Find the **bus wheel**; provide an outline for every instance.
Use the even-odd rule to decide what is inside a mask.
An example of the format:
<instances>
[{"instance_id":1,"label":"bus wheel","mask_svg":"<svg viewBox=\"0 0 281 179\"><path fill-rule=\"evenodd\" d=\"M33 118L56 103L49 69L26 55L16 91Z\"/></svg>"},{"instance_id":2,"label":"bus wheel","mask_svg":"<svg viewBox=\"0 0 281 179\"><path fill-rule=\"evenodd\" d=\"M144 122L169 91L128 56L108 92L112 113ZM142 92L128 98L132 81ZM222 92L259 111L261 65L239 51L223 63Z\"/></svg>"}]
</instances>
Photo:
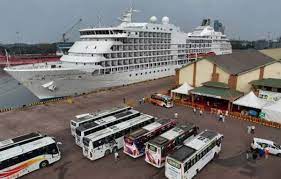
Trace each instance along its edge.
<instances>
[{"instance_id":1,"label":"bus wheel","mask_svg":"<svg viewBox=\"0 0 281 179\"><path fill-rule=\"evenodd\" d=\"M110 154L110 150L109 149L105 151L105 155L109 155Z\"/></svg>"},{"instance_id":2,"label":"bus wheel","mask_svg":"<svg viewBox=\"0 0 281 179\"><path fill-rule=\"evenodd\" d=\"M117 147L114 147L112 151L113 153L117 152Z\"/></svg>"},{"instance_id":3,"label":"bus wheel","mask_svg":"<svg viewBox=\"0 0 281 179\"><path fill-rule=\"evenodd\" d=\"M276 155L279 157L281 157L281 153L280 153Z\"/></svg>"},{"instance_id":4,"label":"bus wheel","mask_svg":"<svg viewBox=\"0 0 281 179\"><path fill-rule=\"evenodd\" d=\"M43 161L39 164L40 169L41 168L44 168L48 166L49 164L50 163L46 160L45 160Z\"/></svg>"},{"instance_id":5,"label":"bus wheel","mask_svg":"<svg viewBox=\"0 0 281 179\"><path fill-rule=\"evenodd\" d=\"M196 169L196 175L198 175L199 171L199 169Z\"/></svg>"}]
</instances>

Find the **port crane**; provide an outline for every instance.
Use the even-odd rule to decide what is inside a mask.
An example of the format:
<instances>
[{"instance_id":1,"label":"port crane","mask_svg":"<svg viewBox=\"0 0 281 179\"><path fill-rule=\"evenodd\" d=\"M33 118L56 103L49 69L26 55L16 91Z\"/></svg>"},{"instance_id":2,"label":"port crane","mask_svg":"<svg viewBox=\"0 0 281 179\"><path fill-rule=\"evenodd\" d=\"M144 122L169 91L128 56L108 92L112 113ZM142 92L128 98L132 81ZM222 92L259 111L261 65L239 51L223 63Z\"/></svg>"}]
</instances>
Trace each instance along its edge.
<instances>
[{"instance_id":1,"label":"port crane","mask_svg":"<svg viewBox=\"0 0 281 179\"><path fill-rule=\"evenodd\" d=\"M78 25L82 22L82 18L80 18L75 24L70 27L67 31L62 34L62 40L63 42L67 42L69 39L68 37L67 39L67 34L68 34Z\"/></svg>"}]
</instances>

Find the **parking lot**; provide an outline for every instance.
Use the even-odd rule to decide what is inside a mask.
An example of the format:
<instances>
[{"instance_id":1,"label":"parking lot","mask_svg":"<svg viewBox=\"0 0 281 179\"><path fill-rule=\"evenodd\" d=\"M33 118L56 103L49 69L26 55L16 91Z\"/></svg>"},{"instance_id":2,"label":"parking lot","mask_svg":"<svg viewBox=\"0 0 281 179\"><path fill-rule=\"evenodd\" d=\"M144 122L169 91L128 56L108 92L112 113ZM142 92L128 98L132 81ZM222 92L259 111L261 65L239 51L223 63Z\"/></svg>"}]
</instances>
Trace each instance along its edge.
<instances>
[{"instance_id":1,"label":"parking lot","mask_svg":"<svg viewBox=\"0 0 281 179\"><path fill-rule=\"evenodd\" d=\"M105 91L75 98L73 105L66 102L36 106L24 110L16 111L12 111L0 114L0 140L34 131L39 131L55 137L64 144L61 147L62 155L62 159L58 162L48 168L36 171L23 177L27 179L73 179L80 178L87 179L94 178L103 179L113 178L118 179L131 178L164 178L164 169L157 169L151 166L144 161L144 157L137 159L133 159L125 155L119 150L120 160L115 163L113 154L96 161L90 161L82 156L82 150L75 143L73 138L70 133L69 122L74 115L113 107L122 104L124 97L140 111L161 118L173 118L175 112L178 113L178 123L192 122L198 125L200 130L209 129L217 131L224 134L223 146L219 158L215 161L207 165L199 174L196 178L206 178L210 179L221 178L234 179L259 178L278 179L281 175L281 158L271 156L267 159L262 158L255 161L251 160L247 161L245 152L249 146L253 136L269 139L281 144L281 130L261 126L256 126L256 134L247 134L247 126L252 124L243 121L227 118L224 123L218 121L218 116L205 113L201 116L198 114L193 114L192 110L186 107L178 106L168 109L163 108L146 103L139 105L137 101L143 97L155 92L162 92L174 85L174 78L170 77L123 87L108 91Z\"/></svg>"}]
</instances>

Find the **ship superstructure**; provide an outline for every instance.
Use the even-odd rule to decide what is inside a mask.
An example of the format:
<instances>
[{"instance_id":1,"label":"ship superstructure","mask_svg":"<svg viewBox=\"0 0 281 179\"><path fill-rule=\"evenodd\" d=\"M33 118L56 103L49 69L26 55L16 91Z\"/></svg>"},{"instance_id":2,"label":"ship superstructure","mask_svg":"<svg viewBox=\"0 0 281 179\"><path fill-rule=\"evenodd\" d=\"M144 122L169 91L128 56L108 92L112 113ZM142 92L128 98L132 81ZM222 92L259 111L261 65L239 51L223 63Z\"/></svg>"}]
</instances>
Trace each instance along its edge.
<instances>
[{"instance_id":1,"label":"ship superstructure","mask_svg":"<svg viewBox=\"0 0 281 179\"><path fill-rule=\"evenodd\" d=\"M80 30L80 40L75 42L67 54L62 56L59 62L42 63L30 65L24 65L5 68L6 71L25 86L40 99L53 98L81 94L103 88L125 85L148 80L174 75L176 69L189 62L198 58L210 55L219 55L232 53L231 45L226 36L219 32L215 32L211 26L205 25L197 27L194 32L188 33L181 32L180 28L170 23L168 17L162 17L162 23L157 23L157 18L153 15L148 23L140 23L132 22L132 15L135 10L131 9L120 18L121 24L115 27L109 27L89 28Z\"/></svg>"}]
</instances>

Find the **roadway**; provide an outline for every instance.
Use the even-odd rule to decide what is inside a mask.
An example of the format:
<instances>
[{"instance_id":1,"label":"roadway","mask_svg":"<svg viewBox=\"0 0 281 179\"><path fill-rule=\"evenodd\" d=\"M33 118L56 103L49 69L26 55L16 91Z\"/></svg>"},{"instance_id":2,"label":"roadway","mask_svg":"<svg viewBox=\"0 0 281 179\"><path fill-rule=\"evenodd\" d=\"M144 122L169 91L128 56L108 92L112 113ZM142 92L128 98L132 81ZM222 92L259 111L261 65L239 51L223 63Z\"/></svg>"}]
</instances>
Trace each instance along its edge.
<instances>
[{"instance_id":1,"label":"roadway","mask_svg":"<svg viewBox=\"0 0 281 179\"><path fill-rule=\"evenodd\" d=\"M207 165L199 174L197 178L208 179L222 178L259 179L265 178L278 179L281 175L280 164L281 158L270 156L269 159L260 159L256 161L247 161L245 157L245 153L252 139L253 135L247 134L246 126L252 124L242 121L226 118L225 123L218 122L216 115L204 114L201 116L193 114L192 110L185 107L177 106L170 109L161 108L147 103L139 105L137 101L143 97L155 92L162 92L174 85L174 78L170 77L162 79L146 82L92 94L85 96L76 97L73 104L63 102L56 104L49 104L31 107L23 110L0 113L0 132L1 140L22 134L34 131L40 131L49 135L54 136L64 144L61 147L62 155L62 159L58 162L48 168L36 171L23 177L23 178L28 179L38 178L43 179L74 179L78 178L89 179L91 178L108 179L112 178L117 179L152 178L157 179L164 178L164 169L156 169L145 162L143 157L138 159L133 159L125 155L119 150L120 160L117 162L114 161L114 156L110 155L97 161L90 161L83 157L81 148L76 146L73 138L70 133L69 122L75 115L104 109L119 105L123 103L123 97L126 97L127 101L135 106L136 109L160 118L173 118L173 114L177 111L179 118L178 123L192 122L198 125L201 130L208 129L215 130L224 134L223 146L221 154L217 160ZM281 144L281 130L261 126L256 126L256 131L255 136L271 139Z\"/></svg>"}]
</instances>

